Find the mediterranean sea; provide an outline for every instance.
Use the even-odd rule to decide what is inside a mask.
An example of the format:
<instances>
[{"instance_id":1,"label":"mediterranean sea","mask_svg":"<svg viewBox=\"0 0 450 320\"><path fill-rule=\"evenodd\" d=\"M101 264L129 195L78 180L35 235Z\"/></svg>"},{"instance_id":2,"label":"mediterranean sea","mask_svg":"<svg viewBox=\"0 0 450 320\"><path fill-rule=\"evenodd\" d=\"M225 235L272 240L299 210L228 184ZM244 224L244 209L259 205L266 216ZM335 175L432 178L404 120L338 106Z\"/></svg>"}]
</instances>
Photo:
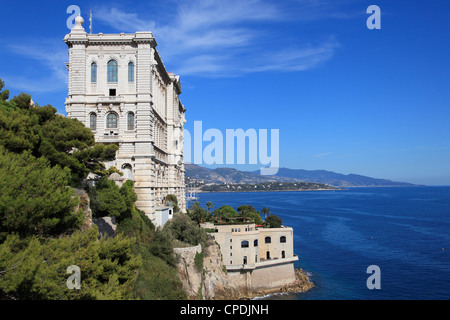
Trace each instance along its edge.
<instances>
[{"instance_id":1,"label":"mediterranean sea","mask_svg":"<svg viewBox=\"0 0 450 320\"><path fill-rule=\"evenodd\" d=\"M269 299L316 300L450 300L450 187L378 187L376 188L351 188L333 191L214 193L199 193L199 202L205 208L207 201L211 201L216 209L224 204L236 208L241 205L253 205L257 211L267 207L283 220L283 224L294 228L294 251L299 257L295 267L304 269L316 287L304 293L269 296ZM380 289L369 289L366 283L371 274L367 272L367 268L372 265L378 266L380 271Z\"/></svg>"}]
</instances>

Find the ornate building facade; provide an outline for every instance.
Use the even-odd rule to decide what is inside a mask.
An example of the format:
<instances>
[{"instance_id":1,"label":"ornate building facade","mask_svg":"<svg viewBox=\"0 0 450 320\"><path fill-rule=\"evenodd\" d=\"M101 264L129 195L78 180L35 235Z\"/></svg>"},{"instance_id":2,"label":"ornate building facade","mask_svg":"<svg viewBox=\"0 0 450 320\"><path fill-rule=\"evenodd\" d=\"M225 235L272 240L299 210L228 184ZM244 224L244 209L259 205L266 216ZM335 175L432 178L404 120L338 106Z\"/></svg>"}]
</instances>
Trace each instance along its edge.
<instances>
[{"instance_id":1,"label":"ornate building facade","mask_svg":"<svg viewBox=\"0 0 450 320\"><path fill-rule=\"evenodd\" d=\"M177 195L179 209L186 210L185 195L183 145L183 128L185 121L185 108L179 98L181 91L179 76L167 72L156 49L157 44L151 32L137 32L133 34L87 34L83 27L84 19L78 16L70 33L65 36L64 41L68 45L69 59L67 66L69 73L68 96L65 103L68 117L77 119L91 129L97 142L119 145L119 149L116 155L116 160L105 164L107 168L113 166L122 171L126 178L135 180L135 191L138 196L136 206L145 212L156 225L163 225L168 218L163 216L171 213L168 207L164 206L164 198L169 194Z\"/></svg>"}]
</instances>

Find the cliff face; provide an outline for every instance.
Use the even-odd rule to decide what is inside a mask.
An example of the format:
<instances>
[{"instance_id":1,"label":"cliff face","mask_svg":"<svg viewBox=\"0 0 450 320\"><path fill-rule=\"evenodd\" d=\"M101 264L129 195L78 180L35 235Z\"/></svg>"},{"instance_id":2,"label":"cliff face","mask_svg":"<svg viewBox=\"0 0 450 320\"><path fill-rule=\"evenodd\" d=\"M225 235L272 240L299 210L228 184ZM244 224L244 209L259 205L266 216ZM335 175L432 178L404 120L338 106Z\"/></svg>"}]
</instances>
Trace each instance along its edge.
<instances>
[{"instance_id":1,"label":"cliff face","mask_svg":"<svg viewBox=\"0 0 450 320\"><path fill-rule=\"evenodd\" d=\"M295 271L296 279L290 283L281 287L268 288L261 290L252 290L248 288L248 282L245 273L235 272L227 272L222 262L222 257L220 247L214 241L210 240L207 247L204 249L203 266L200 271L195 262L195 256L202 253L201 245L194 247L175 249L177 257L177 268L181 279L183 283L183 287L190 299L200 300L243 299L275 293L284 292L297 292L306 291L313 287L305 273L300 269Z\"/></svg>"},{"instance_id":2,"label":"cliff face","mask_svg":"<svg viewBox=\"0 0 450 320\"><path fill-rule=\"evenodd\" d=\"M202 249L201 245L185 248L174 248L177 258L177 269L183 284L183 288L190 299L200 300L229 299L234 299L240 296L241 289L240 284L230 279L222 263L222 259L219 247L215 242L210 241L204 251L203 264L203 268L199 269L195 262L195 256L202 253Z\"/></svg>"}]
</instances>

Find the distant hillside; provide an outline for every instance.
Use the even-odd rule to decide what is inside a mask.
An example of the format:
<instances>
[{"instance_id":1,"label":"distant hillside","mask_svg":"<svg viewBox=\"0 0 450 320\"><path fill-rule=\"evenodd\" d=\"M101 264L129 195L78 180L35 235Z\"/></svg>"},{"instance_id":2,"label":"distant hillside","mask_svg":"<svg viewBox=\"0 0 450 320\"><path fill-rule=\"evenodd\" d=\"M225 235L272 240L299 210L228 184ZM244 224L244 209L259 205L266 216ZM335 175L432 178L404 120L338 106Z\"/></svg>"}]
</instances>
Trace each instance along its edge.
<instances>
[{"instance_id":1,"label":"distant hillside","mask_svg":"<svg viewBox=\"0 0 450 320\"><path fill-rule=\"evenodd\" d=\"M298 182L299 180L295 178L291 178L274 176L262 176L257 173L246 171L242 171L232 168L223 168L209 169L193 164L185 164L186 171L185 175L187 178L194 179L202 183L209 184L240 184L253 183L276 182Z\"/></svg>"},{"instance_id":2,"label":"distant hillside","mask_svg":"<svg viewBox=\"0 0 450 320\"><path fill-rule=\"evenodd\" d=\"M261 176L258 171L242 171L232 168L223 168L209 169L193 164L186 164L186 178L193 179L206 184L241 184L252 183L277 182L309 182L325 184L337 187L354 187L409 186L413 186L413 184L402 182L397 182L385 179L378 179L355 174L350 174L346 175L324 170L308 170L298 169L280 168L277 174L272 176Z\"/></svg>"},{"instance_id":3,"label":"distant hillside","mask_svg":"<svg viewBox=\"0 0 450 320\"><path fill-rule=\"evenodd\" d=\"M398 182L385 179L380 179L354 174L350 174L346 175L324 170L310 170L296 169L280 168L275 176L293 179L297 179L301 181L321 183L339 187L361 187L363 186L368 187L391 186L412 186L413 184L402 182ZM259 171L255 171L254 174L259 173Z\"/></svg>"},{"instance_id":4,"label":"distant hillside","mask_svg":"<svg viewBox=\"0 0 450 320\"><path fill-rule=\"evenodd\" d=\"M325 184L306 182L266 182L262 183L257 183L235 184L209 184L200 186L199 190L203 192L255 192L266 191L264 192L273 191L303 191L326 190L340 190L340 188L336 188Z\"/></svg>"}]
</instances>

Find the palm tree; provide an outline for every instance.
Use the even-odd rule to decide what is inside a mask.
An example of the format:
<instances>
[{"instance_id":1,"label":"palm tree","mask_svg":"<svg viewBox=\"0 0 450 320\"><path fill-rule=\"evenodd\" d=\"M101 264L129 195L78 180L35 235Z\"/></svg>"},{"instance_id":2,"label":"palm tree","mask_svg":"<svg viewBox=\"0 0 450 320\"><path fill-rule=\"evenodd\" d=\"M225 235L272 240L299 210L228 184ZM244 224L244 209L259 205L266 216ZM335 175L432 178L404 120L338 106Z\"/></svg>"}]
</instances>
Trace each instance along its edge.
<instances>
[{"instance_id":1,"label":"palm tree","mask_svg":"<svg viewBox=\"0 0 450 320\"><path fill-rule=\"evenodd\" d=\"M267 216L267 214L270 214L270 209L266 207L264 207L261 212L264 213L264 220L266 220Z\"/></svg>"},{"instance_id":2,"label":"palm tree","mask_svg":"<svg viewBox=\"0 0 450 320\"><path fill-rule=\"evenodd\" d=\"M210 211L213 207L213 205L211 201L208 201L206 204L208 211L209 214L210 212Z\"/></svg>"}]
</instances>

